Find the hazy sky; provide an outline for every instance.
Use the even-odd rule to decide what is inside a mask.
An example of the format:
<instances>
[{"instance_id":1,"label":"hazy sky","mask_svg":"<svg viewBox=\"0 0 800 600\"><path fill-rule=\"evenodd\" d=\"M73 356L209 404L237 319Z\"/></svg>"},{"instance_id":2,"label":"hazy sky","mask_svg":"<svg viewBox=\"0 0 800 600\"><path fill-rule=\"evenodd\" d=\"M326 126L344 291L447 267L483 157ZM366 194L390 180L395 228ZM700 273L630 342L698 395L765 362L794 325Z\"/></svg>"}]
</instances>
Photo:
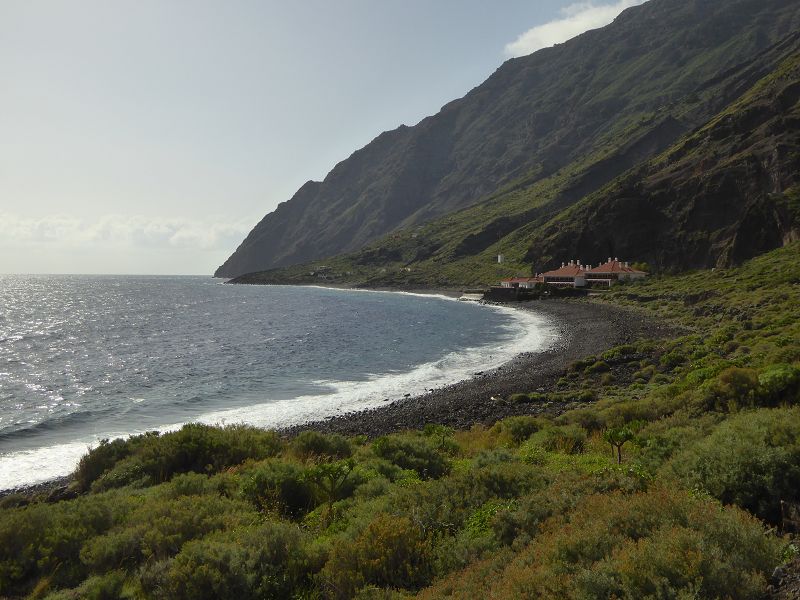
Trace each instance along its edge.
<instances>
[{"instance_id":1,"label":"hazy sky","mask_svg":"<svg viewBox=\"0 0 800 600\"><path fill-rule=\"evenodd\" d=\"M268 0L0 0L0 273L132 273L209 274L229 255L257 221L309 179L321 180L335 164L385 130L415 123L479 84L510 56L523 55L610 22L621 10L644 0L599 0L577 3L565 0L324 0L279 2Z\"/></svg>"}]
</instances>

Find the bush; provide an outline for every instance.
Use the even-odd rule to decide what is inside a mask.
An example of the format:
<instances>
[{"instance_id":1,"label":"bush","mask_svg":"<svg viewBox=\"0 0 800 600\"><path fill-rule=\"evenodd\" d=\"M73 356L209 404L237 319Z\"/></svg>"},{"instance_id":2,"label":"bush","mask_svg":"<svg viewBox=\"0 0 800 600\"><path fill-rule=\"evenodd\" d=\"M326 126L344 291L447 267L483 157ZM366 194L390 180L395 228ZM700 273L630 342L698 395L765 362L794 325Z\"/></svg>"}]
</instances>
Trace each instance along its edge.
<instances>
[{"instance_id":1,"label":"bush","mask_svg":"<svg viewBox=\"0 0 800 600\"><path fill-rule=\"evenodd\" d=\"M577 424L588 432L593 432L600 431L606 427L606 421L603 414L597 410L591 409L576 409L564 413L556 422L560 424Z\"/></svg>"},{"instance_id":2,"label":"bush","mask_svg":"<svg viewBox=\"0 0 800 600\"><path fill-rule=\"evenodd\" d=\"M133 566L144 560L160 560L175 555L186 542L226 528L250 523L256 520L257 514L244 502L207 494L207 496L182 496L172 499L166 499L155 496L149 498L127 516L124 526L86 540L80 551L80 561L94 572L102 572L110 569Z\"/></svg>"},{"instance_id":3,"label":"bush","mask_svg":"<svg viewBox=\"0 0 800 600\"><path fill-rule=\"evenodd\" d=\"M683 352L678 349L675 349L661 356L660 363L665 369L671 370L687 361L687 359Z\"/></svg>"},{"instance_id":4,"label":"bush","mask_svg":"<svg viewBox=\"0 0 800 600\"><path fill-rule=\"evenodd\" d=\"M638 371L634 373L633 377L635 382L647 383L655 376L656 370L654 365L646 365Z\"/></svg>"},{"instance_id":5,"label":"bush","mask_svg":"<svg viewBox=\"0 0 800 600\"><path fill-rule=\"evenodd\" d=\"M98 446L82 457L74 474L75 480L83 491L87 491L93 482L106 472L115 466L117 462L129 456L132 450L132 445L121 438L111 441L102 438Z\"/></svg>"},{"instance_id":6,"label":"bush","mask_svg":"<svg viewBox=\"0 0 800 600\"><path fill-rule=\"evenodd\" d=\"M508 448L502 447L483 451L476 455L472 462L472 467L477 469L490 466L512 462L516 459L515 455Z\"/></svg>"},{"instance_id":7,"label":"bush","mask_svg":"<svg viewBox=\"0 0 800 600\"><path fill-rule=\"evenodd\" d=\"M164 493L174 498L182 496L190 496L201 495L216 492L217 482L212 481L208 476L194 473L186 473L174 477L169 484L164 490Z\"/></svg>"},{"instance_id":8,"label":"bush","mask_svg":"<svg viewBox=\"0 0 800 600\"><path fill-rule=\"evenodd\" d=\"M349 441L342 436L337 434L324 434L311 430L306 430L297 435L290 443L290 450L294 455L304 459L317 457L331 459L336 459L349 458L352 454L352 449Z\"/></svg>"},{"instance_id":9,"label":"bush","mask_svg":"<svg viewBox=\"0 0 800 600\"><path fill-rule=\"evenodd\" d=\"M120 571L111 571L101 576L94 576L89 578L81 584L78 588L59 591L55 593L47 595L46 600L117 600L122 597L121 593L125 582L126 576L124 572Z\"/></svg>"},{"instance_id":10,"label":"bush","mask_svg":"<svg viewBox=\"0 0 800 600\"><path fill-rule=\"evenodd\" d=\"M577 454L581 453L585 450L587 435L585 430L578 425L566 425L564 426L553 426L543 429L530 438L530 442L543 448L548 451L559 452L570 454Z\"/></svg>"},{"instance_id":11,"label":"bush","mask_svg":"<svg viewBox=\"0 0 800 600\"><path fill-rule=\"evenodd\" d=\"M320 575L323 589L330 598L352 598L356 591L367 585L414 590L418 589L429 582L432 574L431 567L432 548L422 531L408 517L379 514L351 543L334 545L329 559Z\"/></svg>"},{"instance_id":12,"label":"bush","mask_svg":"<svg viewBox=\"0 0 800 600\"><path fill-rule=\"evenodd\" d=\"M13 591L20 591L31 581L44 576L49 577L49 583L56 587L72 587L80 583L87 574L87 569L79 559L81 548L87 539L109 529L131 504L131 500L114 497L84 497L70 502L64 502L53 505L33 504L26 507L3 511L0 521L0 596L12 595Z\"/></svg>"},{"instance_id":13,"label":"bush","mask_svg":"<svg viewBox=\"0 0 800 600\"><path fill-rule=\"evenodd\" d=\"M581 360L577 360L571 363L568 368L568 371L574 373L583 373L590 366L595 363L597 359L593 356L589 356Z\"/></svg>"},{"instance_id":14,"label":"bush","mask_svg":"<svg viewBox=\"0 0 800 600\"><path fill-rule=\"evenodd\" d=\"M604 373L610 371L610 367L605 361L601 360L592 364L585 369L585 373L591 375L591 374Z\"/></svg>"},{"instance_id":15,"label":"bush","mask_svg":"<svg viewBox=\"0 0 800 600\"><path fill-rule=\"evenodd\" d=\"M243 475L241 486L242 496L261 509L269 511L276 511L291 518L299 518L314 507L314 497L313 490L306 477L306 473L304 469L295 464L275 459L271 459L262 463Z\"/></svg>"},{"instance_id":16,"label":"bush","mask_svg":"<svg viewBox=\"0 0 800 600\"><path fill-rule=\"evenodd\" d=\"M529 395L525 393L516 393L512 394L508 397L508 401L514 404L529 403L530 399Z\"/></svg>"},{"instance_id":17,"label":"bush","mask_svg":"<svg viewBox=\"0 0 800 600\"><path fill-rule=\"evenodd\" d=\"M31 498L24 494L16 493L12 493L0 498L0 510L10 509L23 507L31 503Z\"/></svg>"},{"instance_id":18,"label":"bush","mask_svg":"<svg viewBox=\"0 0 800 600\"><path fill-rule=\"evenodd\" d=\"M245 426L217 427L199 424L187 424L177 431L162 435L151 433L131 437L127 440L104 441L81 460L75 475L83 490L97 482L96 491L137 483L145 485L167 481L176 474L189 472L206 473L217 472L225 468L240 464L249 459L260 460L278 455L284 445L276 433Z\"/></svg>"},{"instance_id":19,"label":"bush","mask_svg":"<svg viewBox=\"0 0 800 600\"><path fill-rule=\"evenodd\" d=\"M752 407L757 405L759 381L756 370L736 367L729 367L718 374L716 378L706 381L701 387L701 395L694 403L695 407L703 411L714 410L722 412L734 411L743 408Z\"/></svg>"},{"instance_id":20,"label":"bush","mask_svg":"<svg viewBox=\"0 0 800 600\"><path fill-rule=\"evenodd\" d=\"M676 455L665 468L678 475L688 486L701 488L726 504L735 504L772 523L780 522L780 500L800 501L800 409L762 409L737 415L720 424L712 434Z\"/></svg>"},{"instance_id":21,"label":"bush","mask_svg":"<svg viewBox=\"0 0 800 600\"><path fill-rule=\"evenodd\" d=\"M781 403L796 404L800 398L800 367L787 364L778 364L767 367L758 377L759 393L765 405L776 406Z\"/></svg>"},{"instance_id":22,"label":"bush","mask_svg":"<svg viewBox=\"0 0 800 600\"><path fill-rule=\"evenodd\" d=\"M500 435L501 442L509 443L513 445L518 445L527 439L533 434L540 430L543 424L541 420L537 418L529 416L517 416L515 417L509 417L497 423L492 427L492 431Z\"/></svg>"},{"instance_id":23,"label":"bush","mask_svg":"<svg viewBox=\"0 0 800 600\"><path fill-rule=\"evenodd\" d=\"M761 598L770 572L780 558L782 543L765 535L763 525L737 508L722 509L714 502L694 498L684 492L656 489L649 492L629 495L618 492L587 497L566 517L552 517L542 525L541 532L495 579L490 596L499 600L526 597L577 598L672 598L691 597L714 598Z\"/></svg>"},{"instance_id":24,"label":"bush","mask_svg":"<svg viewBox=\"0 0 800 600\"><path fill-rule=\"evenodd\" d=\"M547 461L547 451L538 444L537 443L533 443L529 440L521 445L519 451L519 458L523 463L531 465L544 465Z\"/></svg>"},{"instance_id":25,"label":"bush","mask_svg":"<svg viewBox=\"0 0 800 600\"><path fill-rule=\"evenodd\" d=\"M395 436L380 437L374 444L372 448L376 455L404 469L410 469L415 471L423 478L438 478L449 472L450 466L446 459L440 455L428 440L419 438L403 438Z\"/></svg>"},{"instance_id":26,"label":"bush","mask_svg":"<svg viewBox=\"0 0 800 600\"><path fill-rule=\"evenodd\" d=\"M144 577L143 586L152 597L161 598L195 600L229 599L234 600L282 599L296 596L309 582L308 573L319 569L319 557L314 557L309 551L309 541L297 526L285 523L267 523L260 526L231 532L187 543L167 568L162 570L158 577Z\"/></svg>"}]
</instances>

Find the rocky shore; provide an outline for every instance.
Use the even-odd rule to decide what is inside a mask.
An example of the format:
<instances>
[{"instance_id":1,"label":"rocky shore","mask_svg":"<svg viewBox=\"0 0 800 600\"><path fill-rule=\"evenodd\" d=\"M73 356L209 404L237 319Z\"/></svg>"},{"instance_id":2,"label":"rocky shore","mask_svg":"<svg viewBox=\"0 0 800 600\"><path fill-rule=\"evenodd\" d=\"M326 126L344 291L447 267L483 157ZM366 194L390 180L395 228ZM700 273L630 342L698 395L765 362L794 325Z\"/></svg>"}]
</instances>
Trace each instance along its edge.
<instances>
[{"instance_id":1,"label":"rocky shore","mask_svg":"<svg viewBox=\"0 0 800 600\"><path fill-rule=\"evenodd\" d=\"M303 424L286 430L289 435L307 429L339 434L377 436L401 430L422 428L428 423L444 424L459 429L466 429L477 423L488 424L509 416L525 414L556 414L577 406L579 402L568 402L541 404L515 404L505 401L509 395L519 392L553 392L557 382L572 362L615 346L639 339L656 339L677 334L676 329L640 311L582 300L544 300L514 305L521 310L530 310L549 317L559 333L558 341L546 351L520 354L511 362L492 371L476 374L473 378L416 397L398 400L381 407L334 417L322 421Z\"/></svg>"}]
</instances>

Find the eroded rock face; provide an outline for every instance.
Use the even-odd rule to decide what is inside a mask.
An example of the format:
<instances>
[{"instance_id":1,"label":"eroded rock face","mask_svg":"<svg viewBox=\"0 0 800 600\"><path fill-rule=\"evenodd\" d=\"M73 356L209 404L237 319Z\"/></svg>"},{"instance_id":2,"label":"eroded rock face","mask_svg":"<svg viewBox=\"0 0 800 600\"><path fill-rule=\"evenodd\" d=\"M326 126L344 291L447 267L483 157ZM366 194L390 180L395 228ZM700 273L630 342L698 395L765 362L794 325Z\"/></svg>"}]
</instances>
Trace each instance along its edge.
<instances>
[{"instance_id":1,"label":"eroded rock face","mask_svg":"<svg viewBox=\"0 0 800 600\"><path fill-rule=\"evenodd\" d=\"M593 195L579 210L571 212L569 220L558 219L534 236L528 258L533 262L555 261L558 256L578 256L591 262L610 255L634 257L666 270L720 267L733 265L797 239L800 225L800 59L796 54L784 62L777 74L718 118L687 138L665 155L640 167L615 188Z\"/></svg>"},{"instance_id":2,"label":"eroded rock face","mask_svg":"<svg viewBox=\"0 0 800 600\"><path fill-rule=\"evenodd\" d=\"M750 86L702 97L703 90L800 26L800 9L795 0L729 0L725 2L687 2L683 0L653 0L623 13L614 23L559 46L506 62L486 82L417 125L384 133L335 167L321 183L310 182L260 222L216 274L227 277L354 251L395 229L423 223L478 202L511 182L534 182L627 137L626 129L637 116L648 116L656 124L651 142L617 162L599 163L578 194L566 195L556 208L565 209L643 159L663 150L681 135L702 123ZM516 223L506 223L488 237L468 240L462 251L471 252ZM674 109L681 102L679 118L652 118L662 112ZM791 89L778 102L793 103Z\"/></svg>"}]
</instances>

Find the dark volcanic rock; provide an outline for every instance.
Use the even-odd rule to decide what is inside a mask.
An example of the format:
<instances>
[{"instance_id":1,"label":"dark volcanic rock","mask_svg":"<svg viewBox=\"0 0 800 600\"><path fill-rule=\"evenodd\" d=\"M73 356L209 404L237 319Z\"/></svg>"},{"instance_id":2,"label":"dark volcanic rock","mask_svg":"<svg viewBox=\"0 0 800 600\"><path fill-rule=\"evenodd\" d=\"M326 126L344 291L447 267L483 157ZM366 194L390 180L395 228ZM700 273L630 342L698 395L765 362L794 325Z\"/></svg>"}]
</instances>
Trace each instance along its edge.
<instances>
[{"instance_id":1,"label":"dark volcanic rock","mask_svg":"<svg viewBox=\"0 0 800 600\"><path fill-rule=\"evenodd\" d=\"M791 562L775 569L771 579L768 598L771 600L800 600L800 557Z\"/></svg>"}]
</instances>

